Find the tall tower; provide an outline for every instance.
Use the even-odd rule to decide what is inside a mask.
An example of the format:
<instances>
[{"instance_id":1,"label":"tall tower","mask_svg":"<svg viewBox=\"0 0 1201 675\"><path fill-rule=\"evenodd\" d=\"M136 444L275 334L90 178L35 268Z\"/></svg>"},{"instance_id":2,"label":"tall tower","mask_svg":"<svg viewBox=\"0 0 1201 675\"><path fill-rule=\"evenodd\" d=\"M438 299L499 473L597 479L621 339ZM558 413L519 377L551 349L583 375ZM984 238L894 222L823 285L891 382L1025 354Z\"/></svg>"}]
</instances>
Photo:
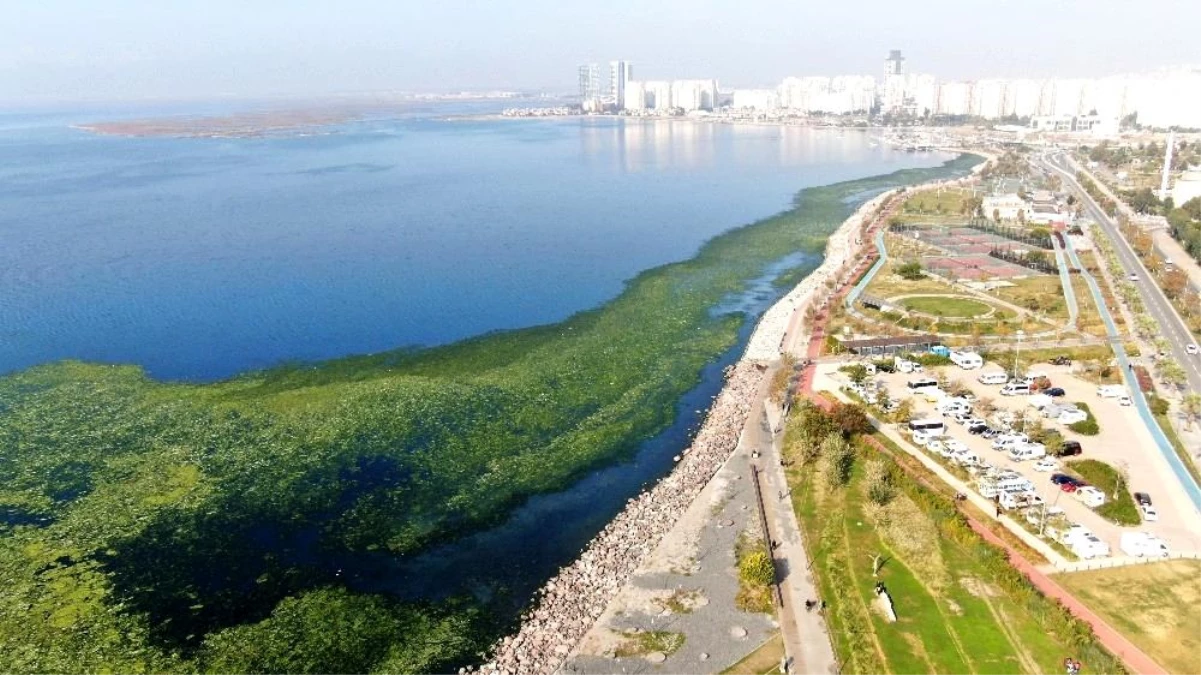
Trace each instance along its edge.
<instances>
[{"instance_id":1,"label":"tall tower","mask_svg":"<svg viewBox=\"0 0 1201 675\"><path fill-rule=\"evenodd\" d=\"M880 100L883 111L888 112L894 111L903 106L905 95L904 59L900 50L891 50L889 56L885 62L885 72Z\"/></svg>"},{"instance_id":2,"label":"tall tower","mask_svg":"<svg viewBox=\"0 0 1201 675\"><path fill-rule=\"evenodd\" d=\"M901 50L891 50L888 59L886 59L885 76L886 80L890 76L899 76L904 74L904 60Z\"/></svg>"},{"instance_id":3,"label":"tall tower","mask_svg":"<svg viewBox=\"0 0 1201 675\"><path fill-rule=\"evenodd\" d=\"M610 62L610 79L609 94L613 99L617 109L621 110L625 108L626 89L626 85L633 77L632 64L620 60Z\"/></svg>"},{"instance_id":4,"label":"tall tower","mask_svg":"<svg viewBox=\"0 0 1201 675\"><path fill-rule=\"evenodd\" d=\"M1170 131L1165 150L1165 157L1162 175L1160 193L1160 198L1165 200L1169 195L1169 190L1170 174L1174 148L1174 131Z\"/></svg>"}]
</instances>

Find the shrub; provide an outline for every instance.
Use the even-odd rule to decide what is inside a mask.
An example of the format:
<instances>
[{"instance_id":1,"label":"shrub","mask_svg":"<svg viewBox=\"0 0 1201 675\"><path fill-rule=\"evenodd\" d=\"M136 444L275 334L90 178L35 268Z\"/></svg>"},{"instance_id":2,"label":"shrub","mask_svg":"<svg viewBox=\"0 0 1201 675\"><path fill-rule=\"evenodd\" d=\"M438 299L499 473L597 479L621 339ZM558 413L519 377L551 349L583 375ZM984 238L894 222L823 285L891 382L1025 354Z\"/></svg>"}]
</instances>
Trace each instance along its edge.
<instances>
[{"instance_id":1,"label":"shrub","mask_svg":"<svg viewBox=\"0 0 1201 675\"><path fill-rule=\"evenodd\" d=\"M1170 404L1167 400L1155 395L1153 395L1148 398L1148 402L1150 409L1154 415L1165 415L1169 412Z\"/></svg>"},{"instance_id":2,"label":"shrub","mask_svg":"<svg viewBox=\"0 0 1201 675\"><path fill-rule=\"evenodd\" d=\"M901 265L896 268L896 273L906 280L917 280L925 277L919 262L913 261Z\"/></svg>"},{"instance_id":3,"label":"shrub","mask_svg":"<svg viewBox=\"0 0 1201 675\"><path fill-rule=\"evenodd\" d=\"M1087 404L1082 402L1076 402L1078 408L1087 414L1087 418L1083 421L1074 423L1067 427L1078 434L1089 436L1094 436L1099 434L1099 426L1093 414Z\"/></svg>"},{"instance_id":4,"label":"shrub","mask_svg":"<svg viewBox=\"0 0 1201 675\"><path fill-rule=\"evenodd\" d=\"M740 578L747 583L758 585L771 585L774 581L774 568L769 554L763 550L756 550L745 555L739 565Z\"/></svg>"}]
</instances>

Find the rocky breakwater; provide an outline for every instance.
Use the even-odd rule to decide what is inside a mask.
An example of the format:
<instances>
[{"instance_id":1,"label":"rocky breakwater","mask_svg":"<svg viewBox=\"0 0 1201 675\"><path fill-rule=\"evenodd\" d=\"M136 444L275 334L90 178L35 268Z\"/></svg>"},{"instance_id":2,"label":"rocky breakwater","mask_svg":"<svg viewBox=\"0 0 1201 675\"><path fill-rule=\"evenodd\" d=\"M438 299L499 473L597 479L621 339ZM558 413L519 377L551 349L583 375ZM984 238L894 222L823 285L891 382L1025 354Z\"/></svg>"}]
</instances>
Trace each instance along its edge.
<instances>
[{"instance_id":1,"label":"rocky breakwater","mask_svg":"<svg viewBox=\"0 0 1201 675\"><path fill-rule=\"evenodd\" d=\"M683 452L672 472L633 500L589 544L574 563L561 569L538 593L518 632L494 644L492 659L480 667L480 672L492 675L520 675L555 672L642 562L674 525L736 447L744 424L763 378L764 369L745 361L726 369L726 382L689 449Z\"/></svg>"}]
</instances>

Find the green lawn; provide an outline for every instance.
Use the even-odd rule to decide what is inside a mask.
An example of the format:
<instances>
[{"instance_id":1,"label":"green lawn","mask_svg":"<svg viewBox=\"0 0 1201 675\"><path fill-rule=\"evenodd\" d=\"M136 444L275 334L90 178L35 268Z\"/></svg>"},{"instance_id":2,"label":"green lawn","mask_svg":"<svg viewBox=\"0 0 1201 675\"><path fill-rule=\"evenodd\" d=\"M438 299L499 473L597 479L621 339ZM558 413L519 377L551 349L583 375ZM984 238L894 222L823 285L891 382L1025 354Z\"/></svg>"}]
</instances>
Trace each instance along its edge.
<instances>
[{"instance_id":1,"label":"green lawn","mask_svg":"<svg viewBox=\"0 0 1201 675\"><path fill-rule=\"evenodd\" d=\"M993 310L992 306L980 301L967 298L949 296L933 297L909 297L898 302L907 309L936 316L972 318L986 314Z\"/></svg>"},{"instance_id":2,"label":"green lawn","mask_svg":"<svg viewBox=\"0 0 1201 675\"><path fill-rule=\"evenodd\" d=\"M1095 510L1098 514L1117 524L1132 526L1141 524L1141 518L1128 487L1123 483L1117 491L1118 497L1114 500L1115 487L1122 481L1118 471L1115 467L1097 460L1085 459L1070 462L1065 466L1090 484L1104 492L1107 502Z\"/></svg>"},{"instance_id":3,"label":"green lawn","mask_svg":"<svg viewBox=\"0 0 1201 675\"><path fill-rule=\"evenodd\" d=\"M805 535L821 595L827 602L827 620L843 673L1016 673L1059 672L1064 655L1080 655L1102 672L1120 668L1077 623L1063 625L1061 610L1034 590L1005 562L1003 554L966 528L950 501L917 485L886 458L865 447L859 447L850 481L844 488L828 488L820 461L804 467L800 461L788 468L794 506ZM880 460L889 468L898 494L882 508L867 498L867 461ZM873 608L875 580L872 573L874 555L886 556L878 577L891 593L898 622L892 624Z\"/></svg>"}]
</instances>

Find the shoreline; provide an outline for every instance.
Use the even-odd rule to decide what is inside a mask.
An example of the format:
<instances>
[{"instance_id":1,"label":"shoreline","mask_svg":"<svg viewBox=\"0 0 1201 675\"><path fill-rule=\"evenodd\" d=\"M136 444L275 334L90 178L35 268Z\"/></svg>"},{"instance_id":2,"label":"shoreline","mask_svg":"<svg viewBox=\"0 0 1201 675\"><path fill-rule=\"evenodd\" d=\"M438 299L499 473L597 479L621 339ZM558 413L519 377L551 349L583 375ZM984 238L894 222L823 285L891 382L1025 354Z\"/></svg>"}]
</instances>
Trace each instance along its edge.
<instances>
[{"instance_id":1,"label":"shoreline","mask_svg":"<svg viewBox=\"0 0 1201 675\"><path fill-rule=\"evenodd\" d=\"M588 544L572 563L542 585L516 631L493 644L489 658L477 670L490 675L559 672L581 641L630 580L637 569L667 535L738 447L744 426L754 403L752 396L761 389L770 362L779 359L789 325L814 299L818 289L842 273L864 248L853 245L854 238L880 206L903 188L893 187L859 205L829 236L822 263L762 314L739 360L726 370L726 382L691 445L681 453L679 462L654 485L631 500ZM903 186L906 190L964 179L956 177ZM970 171L973 176L991 160L986 157Z\"/></svg>"}]
</instances>

